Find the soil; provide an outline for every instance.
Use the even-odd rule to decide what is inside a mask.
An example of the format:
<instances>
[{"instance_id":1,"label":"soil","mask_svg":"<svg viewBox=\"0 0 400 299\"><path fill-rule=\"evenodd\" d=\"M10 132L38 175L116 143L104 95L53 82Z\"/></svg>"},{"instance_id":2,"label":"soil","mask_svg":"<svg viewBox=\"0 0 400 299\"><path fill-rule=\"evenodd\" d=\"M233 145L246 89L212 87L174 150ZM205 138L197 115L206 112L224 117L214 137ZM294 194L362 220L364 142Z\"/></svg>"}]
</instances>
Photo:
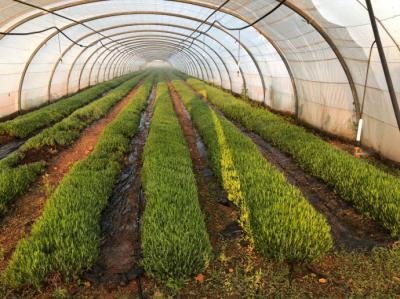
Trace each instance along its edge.
<instances>
[{"instance_id":1,"label":"soil","mask_svg":"<svg viewBox=\"0 0 400 299\"><path fill-rule=\"evenodd\" d=\"M19 148L27 139L27 138L23 139L18 139L6 142L6 144L2 145L0 145L0 160L4 158Z\"/></svg>"},{"instance_id":2,"label":"soil","mask_svg":"<svg viewBox=\"0 0 400 299\"><path fill-rule=\"evenodd\" d=\"M296 118L293 112L287 111L282 111L273 109L265 104L252 100L245 101L252 106L258 108L263 108L272 113L282 116L287 121L294 125L302 127L311 134L315 135L339 149L347 152L355 157L364 159L373 165L392 175L400 177L400 162L393 161L386 158L381 155L375 150L369 147L362 145L358 145L356 141L346 137L342 137L322 130ZM243 101L243 97L239 94L212 84L209 84L230 94L236 98Z\"/></svg>"},{"instance_id":3,"label":"soil","mask_svg":"<svg viewBox=\"0 0 400 299\"><path fill-rule=\"evenodd\" d=\"M198 192L199 201L206 218L205 220L211 244L214 248L221 237L221 233L230 225L238 219L238 210L233 205L229 204L225 193L220 186L217 179L212 173L207 156L207 151L199 135L193 126L189 114L183 104L171 83L168 84L175 111L183 131L186 140L188 144L192 161Z\"/></svg>"},{"instance_id":4,"label":"soil","mask_svg":"<svg viewBox=\"0 0 400 299\"><path fill-rule=\"evenodd\" d=\"M283 173L288 181L302 192L304 197L313 205L316 210L325 216L331 228L331 233L334 240L336 249L357 250L364 250L369 251L378 246L390 246L394 241L390 236L390 233L385 230L374 221L363 216L359 213L332 190L329 186L319 179L302 170L294 160L293 158L285 154L271 144L262 139L259 135L248 130L237 121L230 119L230 121L256 144L266 160ZM188 86L194 91L216 111L221 115L225 116L217 107L209 102L192 88Z\"/></svg>"},{"instance_id":5,"label":"soil","mask_svg":"<svg viewBox=\"0 0 400 299\"><path fill-rule=\"evenodd\" d=\"M332 189L323 182L303 171L292 158L281 152L256 134L236 124L259 148L264 157L273 165L282 172L290 183L300 189L306 199L313 205L316 210L324 215L331 227L331 232L337 249L358 250L371 250L377 246L387 246L393 243L389 233L372 220L362 216L353 207L332 191Z\"/></svg>"},{"instance_id":6,"label":"soil","mask_svg":"<svg viewBox=\"0 0 400 299\"><path fill-rule=\"evenodd\" d=\"M35 132L32 133L28 136L23 138L19 138L5 134L0 136L0 160L6 157L10 154L15 151L29 139L38 134L50 126L57 122L57 121L49 124L43 128L39 129ZM26 158L25 156L26 162L21 162L21 164L39 161L39 157L44 158L40 154L36 155L35 151L32 151ZM108 94L113 88L112 88L105 91L95 99L77 109L80 109L91 104L97 100ZM29 110L23 111L19 115L18 113L14 116L22 115L33 111L38 109L49 104L47 103L37 107ZM79 90L79 92L83 92L86 88ZM6 120L10 120L14 118L12 117ZM67 117L71 114L64 116ZM64 98L58 99L60 100ZM60 150L61 148L57 149Z\"/></svg>"},{"instance_id":7,"label":"soil","mask_svg":"<svg viewBox=\"0 0 400 299\"><path fill-rule=\"evenodd\" d=\"M100 298L118 298L122 296L137 298L150 298L154 290L154 280L145 276L141 277L141 269L136 266L140 253L135 247L140 244L135 234L138 234L140 215L137 196L141 194L140 177L134 174L140 172L141 162L141 150L146 140L148 128L151 117L150 112L152 108L150 104L147 110L146 124L140 130L132 145L134 149L130 155L131 161L120 175L120 182L116 185L115 194L111 200L109 209L103 213L103 232L104 238L99 261L91 272L86 273L83 278L89 280L93 286L79 290L79 295ZM203 210L210 240L217 255L224 239L234 239L237 235L223 235L226 230L238 218L236 208L226 200L226 196L210 169L206 149L191 122L189 115L171 85L169 85L175 109L189 147L198 188L199 202ZM74 287L68 286L68 294L74 294ZM125 217L126 209L131 214L131 218Z\"/></svg>"},{"instance_id":8,"label":"soil","mask_svg":"<svg viewBox=\"0 0 400 299\"><path fill-rule=\"evenodd\" d=\"M239 228L233 220L237 219L235 207L227 207L216 202L224 198L224 194L217 180L213 175L209 167L206 148L191 123L189 116L177 95L171 90L176 111L190 149L199 192L199 201L203 210L213 245L214 256L200 281L194 277L190 279L184 288L177 292L168 290L153 280L144 276L141 281L135 280L111 290L101 287L94 287L92 283L85 282L80 279L68 284L57 282L47 286L41 293L27 292L18 298L125 298L155 298L345 298L349 297L372 298L396 298L400 295L398 256L385 250L377 255L373 252L333 252L312 266L314 267L273 262L262 258L244 242ZM64 292L62 296L56 296L56 290ZM11 295L5 295L4 298L16 298ZM400 250L398 244L393 250ZM121 184L125 172L120 177Z\"/></svg>"},{"instance_id":9,"label":"soil","mask_svg":"<svg viewBox=\"0 0 400 299\"><path fill-rule=\"evenodd\" d=\"M27 159L37 160L39 157L47 162L47 171L35 182L27 193L15 201L10 207L9 212L2 221L0 228L0 247L4 253L4 257L0 261L0 272L5 268L19 240L29 234L32 226L42 213L45 203L64 176L68 173L71 166L77 162L87 157L91 152L99 139L102 132L107 125L125 108L137 91L136 87L127 96L114 106L110 112L103 118L84 130L78 140L70 147L66 149L55 149L47 148L42 151L27 153Z\"/></svg>"},{"instance_id":10,"label":"soil","mask_svg":"<svg viewBox=\"0 0 400 299\"><path fill-rule=\"evenodd\" d=\"M89 281L98 287L100 286L109 291L115 290L120 286L125 286L141 276L143 272L138 262L141 258L140 241L140 222L144 205L144 197L141 184L140 174L142 166L142 154L147 138L153 113L156 92L156 88L154 87L149 97L147 109L142 115L139 127L138 132L132 140L130 146L129 152L126 156L126 165L122 172L109 200L109 204L102 214L102 233L103 239L101 245L99 258L92 270L84 274L83 278Z\"/></svg>"},{"instance_id":11,"label":"soil","mask_svg":"<svg viewBox=\"0 0 400 299\"><path fill-rule=\"evenodd\" d=\"M8 135L0 135L0 146L3 145L7 144L13 141L14 139L15 141L15 137Z\"/></svg>"},{"instance_id":12,"label":"soil","mask_svg":"<svg viewBox=\"0 0 400 299\"><path fill-rule=\"evenodd\" d=\"M377 151L369 147L362 145L358 145L357 142L348 138L335 135L331 133L322 131L322 130L295 118L292 112L285 112L272 109L264 104L259 103L252 100L245 101L253 106L258 108L262 107L275 114L282 116L287 121L293 125L303 127L308 132L320 138L338 149L342 150L358 158L364 159L373 165L392 175L400 177L400 163L388 159L379 154ZM237 99L242 100L241 96L238 94L233 94ZM232 93L230 90L224 90L228 93Z\"/></svg>"},{"instance_id":13,"label":"soil","mask_svg":"<svg viewBox=\"0 0 400 299\"><path fill-rule=\"evenodd\" d=\"M102 225L104 239L102 246L99 260L91 271L84 274L82 278L90 282L89 286L85 288L67 285L68 293L73 295L76 288L80 296L94 296L100 298L119 298L119 294L130 295L134 298L148 298L154 287L154 281L145 276L141 277L142 270L137 265L137 261L140 257L136 246L140 244L137 236L140 217L138 209L139 198L142 193L140 182L140 176L134 175L140 171L141 163L141 153L147 137L154 101L148 107L141 121L139 132L133 140L131 152L127 158L127 165L123 171L111 197L109 206L103 214ZM206 217L206 224L213 247L217 253L222 245L221 240L237 238L238 226L232 225L238 217L236 208L226 200L226 196L210 169L206 149L199 136L192 124L188 113L171 85L169 85L175 109L189 147L198 188L199 201ZM235 228L233 234L227 235L226 231L233 231L231 227Z\"/></svg>"}]
</instances>

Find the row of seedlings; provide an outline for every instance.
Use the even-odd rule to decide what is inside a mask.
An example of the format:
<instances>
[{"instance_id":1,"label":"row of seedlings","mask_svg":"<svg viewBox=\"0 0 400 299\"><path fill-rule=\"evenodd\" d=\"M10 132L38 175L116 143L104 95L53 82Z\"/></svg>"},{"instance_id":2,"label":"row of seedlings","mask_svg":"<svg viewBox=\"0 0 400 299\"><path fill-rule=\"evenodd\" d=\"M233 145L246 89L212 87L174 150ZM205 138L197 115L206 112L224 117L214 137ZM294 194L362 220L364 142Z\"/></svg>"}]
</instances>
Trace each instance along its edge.
<instances>
[{"instance_id":1,"label":"row of seedlings","mask_svg":"<svg viewBox=\"0 0 400 299\"><path fill-rule=\"evenodd\" d=\"M93 101L101 96L106 92L118 86L137 75L137 73L123 76L113 80L105 82L89 88L76 94L59 100L53 103L23 115L18 116L13 119L0 124L0 135L4 135L16 138L24 138L31 135L41 129L57 122L69 115L77 109Z\"/></svg>"},{"instance_id":2,"label":"row of seedlings","mask_svg":"<svg viewBox=\"0 0 400 299\"><path fill-rule=\"evenodd\" d=\"M152 85L152 81L148 80L139 89L126 108L106 127L93 151L87 158L76 163L71 170L63 179L46 204L42 215L33 227L30 236L20 241L4 273L4 280L8 286L16 288L26 285L40 287L41 282L50 274L55 272L60 273L67 278L71 277L92 266L98 257L100 244L101 232L100 222L102 210L106 207L107 202L122 166L125 153L128 149L130 140L136 133L139 125L141 113L145 109Z\"/></svg>"},{"instance_id":3,"label":"row of seedlings","mask_svg":"<svg viewBox=\"0 0 400 299\"><path fill-rule=\"evenodd\" d=\"M329 226L323 216L316 212L303 196L299 190L287 182L283 175L264 159L255 144L229 121L214 111L203 101L182 81L174 81L174 85L189 113L194 124L206 145L209 153L212 169L220 180L222 186L228 194L228 198L238 206L241 213L240 222L251 244L266 257L281 261L315 261L332 248L333 243Z\"/></svg>"},{"instance_id":4,"label":"row of seedlings","mask_svg":"<svg viewBox=\"0 0 400 299\"><path fill-rule=\"evenodd\" d=\"M172 283L179 285L186 279L192 275L201 273L206 267L210 258L211 248L202 212L198 201L197 188L188 147L178 120L175 114L167 85L159 82L157 89L156 104L148 138L144 150L144 159L141 178L146 198L146 207L144 213L141 233L143 257L143 266L148 274L160 281Z\"/></svg>"},{"instance_id":5,"label":"row of seedlings","mask_svg":"<svg viewBox=\"0 0 400 299\"><path fill-rule=\"evenodd\" d=\"M215 105L227 116L238 121L248 129L253 131L285 152L291 155L302 168L332 186L335 192L359 210L362 214L373 219L390 231L393 236L398 236L400 232L400 180L372 165L365 160L359 159L342 150L338 149L301 127L291 124L283 118L263 108L257 108L244 101L238 100L233 96L217 88L208 85L198 80L191 79L187 82L206 97L209 101Z\"/></svg>"},{"instance_id":6,"label":"row of seedlings","mask_svg":"<svg viewBox=\"0 0 400 299\"><path fill-rule=\"evenodd\" d=\"M20 195L24 194L30 185L44 171L46 164L44 161L40 161L26 164L20 162L26 158L30 158L31 152L43 150L50 148L58 148L71 145L80 135L82 131L95 121L105 116L108 111L118 102L124 98L138 83L143 78L144 74L139 74L108 93L108 94L88 105L77 110L70 115L51 127L44 130L40 133L30 139L16 151L0 161L0 216L5 213L10 202Z\"/></svg>"}]
</instances>

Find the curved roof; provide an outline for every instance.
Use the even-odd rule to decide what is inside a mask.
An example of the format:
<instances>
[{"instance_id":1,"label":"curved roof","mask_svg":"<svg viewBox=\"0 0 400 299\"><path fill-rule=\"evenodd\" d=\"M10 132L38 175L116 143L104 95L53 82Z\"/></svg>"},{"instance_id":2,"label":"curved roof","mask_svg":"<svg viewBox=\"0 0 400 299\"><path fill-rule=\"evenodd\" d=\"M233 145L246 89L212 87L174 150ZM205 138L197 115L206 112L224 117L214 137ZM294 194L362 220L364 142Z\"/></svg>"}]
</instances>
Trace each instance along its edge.
<instances>
[{"instance_id":1,"label":"curved roof","mask_svg":"<svg viewBox=\"0 0 400 299\"><path fill-rule=\"evenodd\" d=\"M245 88L252 99L263 102L273 109L295 113L300 119L313 126L331 133L353 139L357 122L362 116L364 120L363 143L375 148L389 158L400 161L400 136L377 50L372 49L369 67L370 50L374 37L364 1L358 0L287 0L267 17L244 30L229 30L251 24L277 6L282 1L272 0L232 0L207 19L224 1L101 0L0 0L0 32L19 33L47 30L33 35L0 35L0 117L22 110L29 109L91 85L137 69L153 60L164 60L182 71L239 93ZM374 0L373 4L397 94L400 90L400 2L393 0ZM198 32L193 32L206 20Z\"/></svg>"}]
</instances>

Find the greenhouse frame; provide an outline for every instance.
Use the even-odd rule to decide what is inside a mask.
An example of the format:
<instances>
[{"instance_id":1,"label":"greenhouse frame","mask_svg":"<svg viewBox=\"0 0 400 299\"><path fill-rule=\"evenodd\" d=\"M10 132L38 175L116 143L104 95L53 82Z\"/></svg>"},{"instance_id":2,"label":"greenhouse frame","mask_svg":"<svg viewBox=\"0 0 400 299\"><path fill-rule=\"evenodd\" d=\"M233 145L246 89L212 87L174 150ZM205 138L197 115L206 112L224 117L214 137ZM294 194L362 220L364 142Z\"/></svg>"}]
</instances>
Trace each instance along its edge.
<instances>
[{"instance_id":1,"label":"greenhouse frame","mask_svg":"<svg viewBox=\"0 0 400 299\"><path fill-rule=\"evenodd\" d=\"M354 1L350 4L343 0L330 3L323 1L287 1L272 16L241 32L240 41L238 31L230 31L217 24L193 42L194 47L170 56L183 40L189 44L193 41L187 37L220 3L216 1L117 1L37 1L33 4L72 19L61 18L36 8L11 1L3 1L1 12L1 31L19 33L57 27L73 40L83 45L94 45L86 49L75 44L54 29L36 35L26 36L2 36L0 45L2 69L1 75L2 87L0 91L1 117L20 111L33 108L96 83L139 68L146 61L158 58L169 60L173 66L192 75L240 93L245 83L251 98L264 103L273 109L295 113L300 119L317 128L340 136L355 139L357 125L361 117L365 122L361 140L364 144L373 148L389 159L400 161L399 151L400 141L396 120L378 53L376 49L369 55L371 45L375 39L370 25L368 12L363 1ZM393 1L377 1L375 9L381 30L382 39L397 95L399 91L398 67L399 61L398 4ZM260 17L274 5L277 1L236 1L226 6L204 26L210 25L215 18L226 27L241 27ZM97 34L92 30L71 20L79 21L102 34ZM122 55L121 50L127 48L132 52ZM110 46L111 52L105 49L100 42ZM147 54L143 55L141 49L148 49ZM367 69L369 74L365 88Z\"/></svg>"},{"instance_id":2,"label":"greenhouse frame","mask_svg":"<svg viewBox=\"0 0 400 299\"><path fill-rule=\"evenodd\" d=\"M5 297L66 298L71 295L117 298L116 284L124 293L145 298L216 298L325 297L329 298L362 297L395 297L400 295L399 249L400 221L400 0L390 0L0 0L0 222L0 291ZM370 289L344 281L348 274L361 281L362 260L368 260L365 275L378 277ZM117 245L122 239L131 245L130 255ZM290 284L273 279L287 272ZM327 258L338 259L342 260L327 267ZM213 214L218 212L229 216L223 221ZM240 246L234 254L225 246ZM247 259L247 268L237 261ZM120 259L114 266L112 256ZM352 269L343 274L340 268ZM80 291L71 292L77 284Z\"/></svg>"}]
</instances>

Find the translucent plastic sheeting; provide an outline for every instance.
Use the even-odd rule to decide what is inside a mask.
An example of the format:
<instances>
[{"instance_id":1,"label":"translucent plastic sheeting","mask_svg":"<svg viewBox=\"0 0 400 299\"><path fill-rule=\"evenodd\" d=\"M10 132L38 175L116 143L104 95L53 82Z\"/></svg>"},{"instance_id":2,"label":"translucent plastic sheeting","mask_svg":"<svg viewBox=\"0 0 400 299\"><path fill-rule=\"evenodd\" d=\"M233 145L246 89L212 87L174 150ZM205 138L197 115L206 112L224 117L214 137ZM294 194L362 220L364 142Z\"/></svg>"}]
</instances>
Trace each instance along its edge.
<instances>
[{"instance_id":1,"label":"translucent plastic sheeting","mask_svg":"<svg viewBox=\"0 0 400 299\"><path fill-rule=\"evenodd\" d=\"M252 27L241 31L227 30L216 24L206 33L193 42L189 36L193 31L222 1L152 1L110 0L105 1L81 0L58 1L34 0L30 2L86 24L99 31L101 35L81 25L10 0L0 0L0 31L25 32L56 26L62 29L71 39L92 47L84 48L75 45L54 30L24 37L10 36L0 37L0 116L5 116L23 109L29 109L86 87L137 69L153 60L165 60L175 67L194 76L240 93L246 88L250 97L277 110L296 113L301 120L317 128L354 140L358 121L361 116L364 120L362 143L372 147L388 158L400 161L400 137L377 50L372 51L370 73L363 103L364 87L370 48L374 38L364 0L288 0L272 14ZM372 0L397 94L400 86L400 2L396 0ZM214 20L228 27L241 27L259 18L278 4L276 0L232 0L199 29L204 32Z\"/></svg>"},{"instance_id":2,"label":"translucent plastic sheeting","mask_svg":"<svg viewBox=\"0 0 400 299\"><path fill-rule=\"evenodd\" d=\"M356 131L356 125L359 117L364 118L364 128L362 136L362 143L373 148L386 157L398 161L400 160L400 137L381 64L376 47L373 51L363 111L361 109L363 102L364 86L367 70L369 51L374 38L364 0L344 0L331 1L321 0L293 0L287 2L269 17L258 23L255 27L273 40L283 53L294 76L298 94L299 116L303 121L326 131L353 139ZM400 1L390 0L373 0L373 4L398 99L400 86L400 47ZM277 1L267 0L257 1L239 1L227 5L225 12L229 12L248 21L255 20L277 4ZM206 1L207 5L217 6L221 1ZM196 1L204 5L205 1Z\"/></svg>"},{"instance_id":3,"label":"translucent plastic sheeting","mask_svg":"<svg viewBox=\"0 0 400 299\"><path fill-rule=\"evenodd\" d=\"M85 78L90 67L89 76L97 74L96 83L109 78L109 71L111 67L109 61L115 56L104 53L104 62L97 73L91 69L92 56L98 55L101 44L96 43L92 48L82 49L72 45L70 41L64 37L54 33L44 45L39 45L39 49L32 59L28 58L28 66L22 79L20 100L22 110L35 106L40 102L58 97L64 93L72 93L87 85L81 81L92 82L91 78ZM237 64L233 53L238 47L234 38L230 36L222 43L225 34L219 29L214 33L210 31L208 39L212 38L217 47L204 50L208 46L203 40L203 46L198 40L186 55L191 65L192 74L208 81L227 87L238 93L242 92L243 84L242 74L247 77L246 81L251 82L247 87L252 98L264 101L264 93L260 83L262 71L255 68L255 59L249 59L248 51L244 51L240 58L243 63L241 75L236 77L236 71L231 68ZM170 24L168 30L174 32L179 31L180 39L185 39L202 20L198 15L199 8L187 6L194 9L193 15L187 20L188 14L179 14L181 5L175 4L175 8L169 5L167 9L155 9L147 3L141 7L131 4L132 8L126 12L127 3L121 2L119 8L114 2L111 8L99 3L84 4L85 10L91 10L90 18L86 18L86 24L107 35L112 35L114 40L120 37L114 37L119 34L107 29L118 26L120 35L127 31L138 30L139 24L147 24L143 27L161 23ZM78 26L70 27L63 19L61 24L54 24L63 28L66 35L75 37L79 36L79 42L87 45L95 43L99 38L97 34L91 34L89 29ZM44 15L25 23L26 27L39 22L50 24L46 18L54 16ZM69 14L65 13L75 8L69 8L60 11L64 14L77 20L84 20L77 16L75 12ZM205 54L201 52L222 52L217 48L222 48L223 57L217 59L203 56L214 56L214 53ZM59 70L67 74L62 82L53 83L53 78L61 78L58 74ZM54 63L48 63L46 67L40 67L36 65L45 58ZM222 77L222 72L229 72L229 88L226 79ZM217 66L221 69L221 62L225 64L225 70L211 70ZM205 16L210 13L210 9L200 8ZM71 57L71 61L67 62L59 58L65 56ZM38 81L30 78L38 76L42 76L42 80ZM106 39L102 39L105 43L110 42ZM165 30L157 27L155 30ZM167 44L171 47L171 41ZM45 82L49 82L47 88ZM211 60L206 62L201 60Z\"/></svg>"},{"instance_id":4,"label":"translucent plastic sheeting","mask_svg":"<svg viewBox=\"0 0 400 299\"><path fill-rule=\"evenodd\" d=\"M362 143L372 147L388 158L400 161L400 137L377 49L372 52L370 71L363 111L360 110L363 105L364 83L366 76L369 50L374 38L364 1L350 1L346 0L334 1L303 1L289 1L270 16L254 26L271 39L277 45L284 55L294 76L297 89L300 119L323 130L342 136L354 139L358 117L364 118L364 128L362 136ZM399 95L400 81L399 61L400 57L399 45L400 39L400 1L376 0L373 3L376 15L380 22L380 29L396 91ZM241 5L232 3L227 6L225 12L229 12L247 21L255 20L277 4L277 1L241 1ZM221 1L207 1L207 5L218 5ZM222 18L221 23L235 26L235 22L229 23Z\"/></svg>"}]
</instances>

